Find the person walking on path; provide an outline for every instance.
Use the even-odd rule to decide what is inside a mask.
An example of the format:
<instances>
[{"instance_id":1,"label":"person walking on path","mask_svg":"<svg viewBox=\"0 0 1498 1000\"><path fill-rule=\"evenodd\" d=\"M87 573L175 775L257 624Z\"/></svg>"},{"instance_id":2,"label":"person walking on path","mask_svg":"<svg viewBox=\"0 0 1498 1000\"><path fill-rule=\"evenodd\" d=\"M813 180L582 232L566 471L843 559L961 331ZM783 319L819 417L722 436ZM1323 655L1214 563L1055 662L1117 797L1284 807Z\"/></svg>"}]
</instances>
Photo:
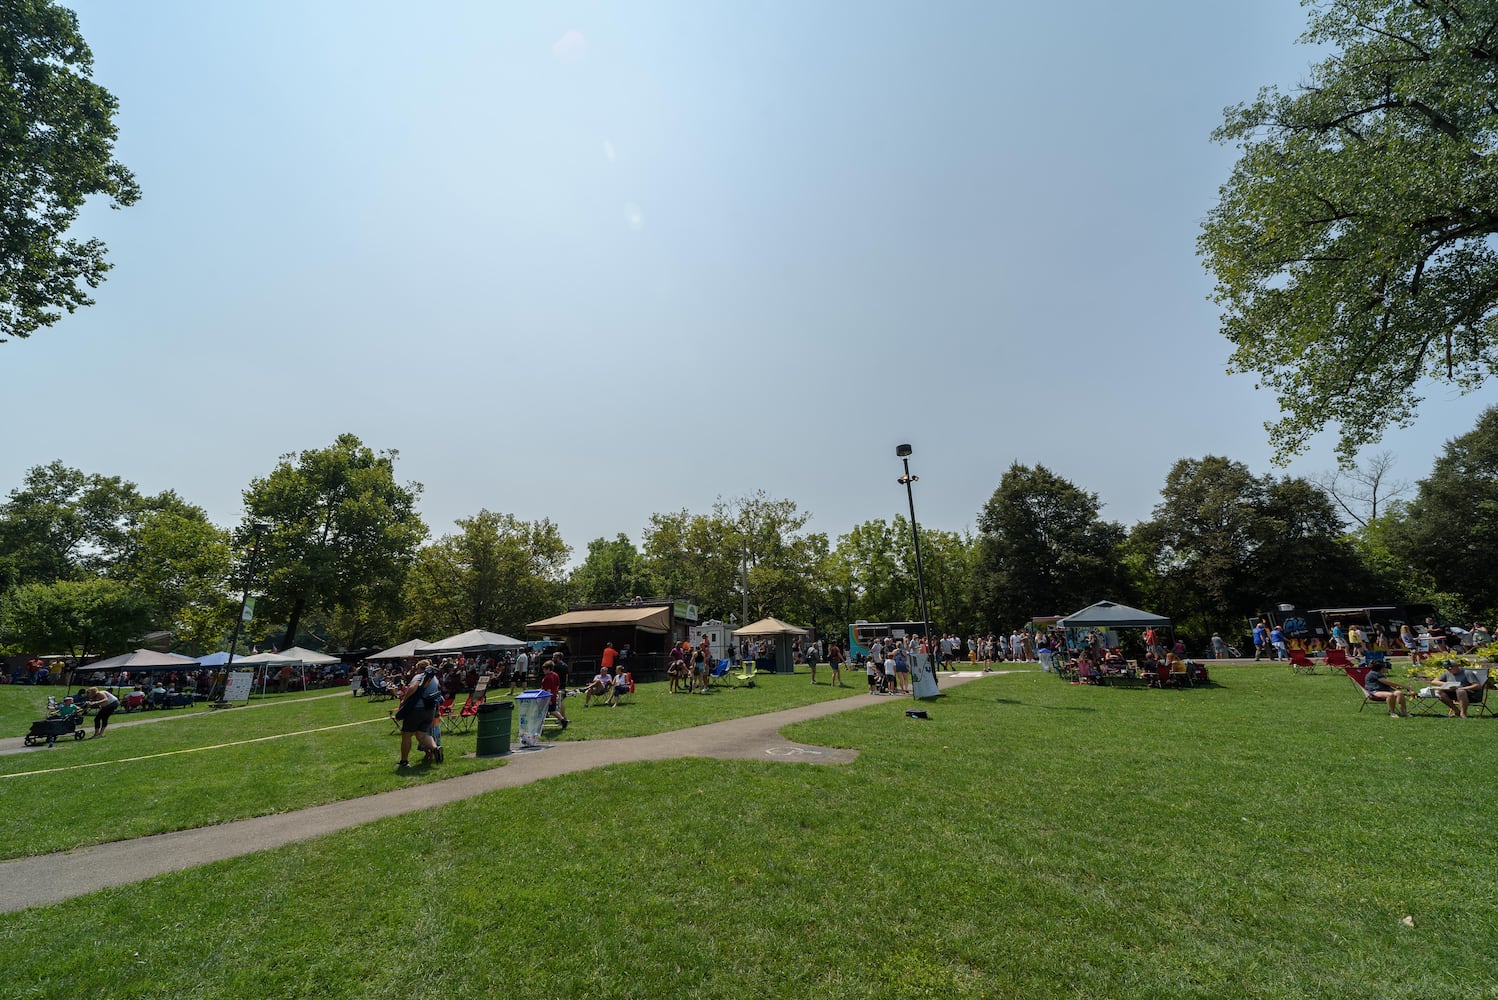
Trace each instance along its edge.
<instances>
[{"instance_id":1,"label":"person walking on path","mask_svg":"<svg viewBox=\"0 0 1498 1000\"><path fill-rule=\"evenodd\" d=\"M418 665L418 672L412 677L396 715L401 723L401 737L400 756L396 767L404 768L409 766L409 755L413 737L424 754L426 763L440 763L440 752L432 738L431 732L437 709L442 699L441 686L429 661L423 660Z\"/></svg>"},{"instance_id":2,"label":"person walking on path","mask_svg":"<svg viewBox=\"0 0 1498 1000\"><path fill-rule=\"evenodd\" d=\"M89 688L86 692L88 696L87 707L95 711L94 738L102 737L108 725L109 718L119 706L120 702L117 696L107 690L96 688Z\"/></svg>"}]
</instances>

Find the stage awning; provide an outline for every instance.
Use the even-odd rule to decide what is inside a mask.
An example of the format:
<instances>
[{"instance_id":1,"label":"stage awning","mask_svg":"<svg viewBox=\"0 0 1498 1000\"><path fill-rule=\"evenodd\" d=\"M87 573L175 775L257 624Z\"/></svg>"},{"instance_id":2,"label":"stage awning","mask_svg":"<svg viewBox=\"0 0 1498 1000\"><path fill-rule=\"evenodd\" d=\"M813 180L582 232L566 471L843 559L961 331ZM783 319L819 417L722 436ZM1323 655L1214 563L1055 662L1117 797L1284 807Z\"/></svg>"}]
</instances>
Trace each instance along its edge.
<instances>
[{"instance_id":1,"label":"stage awning","mask_svg":"<svg viewBox=\"0 0 1498 1000\"><path fill-rule=\"evenodd\" d=\"M528 634L551 634L581 628L632 627L648 632L664 634L670 631L672 609L668 606L653 606L613 608L572 611L547 619L527 624L526 629Z\"/></svg>"}]
</instances>

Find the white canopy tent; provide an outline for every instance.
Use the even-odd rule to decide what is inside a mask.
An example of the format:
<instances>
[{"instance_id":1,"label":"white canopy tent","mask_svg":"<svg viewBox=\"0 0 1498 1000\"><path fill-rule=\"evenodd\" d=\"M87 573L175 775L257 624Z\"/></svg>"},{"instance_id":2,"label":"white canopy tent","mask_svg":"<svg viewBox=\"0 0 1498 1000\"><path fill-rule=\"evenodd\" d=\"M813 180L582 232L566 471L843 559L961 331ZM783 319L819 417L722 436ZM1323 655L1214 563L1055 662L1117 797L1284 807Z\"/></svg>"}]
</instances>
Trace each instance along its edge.
<instances>
[{"instance_id":1,"label":"white canopy tent","mask_svg":"<svg viewBox=\"0 0 1498 1000\"><path fill-rule=\"evenodd\" d=\"M524 641L501 634L478 629L474 629L416 648L414 655L424 656L496 651L518 649L527 645Z\"/></svg>"},{"instance_id":2,"label":"white canopy tent","mask_svg":"<svg viewBox=\"0 0 1498 1000\"><path fill-rule=\"evenodd\" d=\"M410 658L418 655L416 650L421 647L425 647L431 645L425 639L413 639L363 658L369 661L396 660Z\"/></svg>"},{"instance_id":3,"label":"white canopy tent","mask_svg":"<svg viewBox=\"0 0 1498 1000\"><path fill-rule=\"evenodd\" d=\"M297 664L305 666L310 665L329 665L341 662L338 657L306 649L302 647L293 647L288 649L280 651L277 655L283 658L295 660Z\"/></svg>"}]
</instances>

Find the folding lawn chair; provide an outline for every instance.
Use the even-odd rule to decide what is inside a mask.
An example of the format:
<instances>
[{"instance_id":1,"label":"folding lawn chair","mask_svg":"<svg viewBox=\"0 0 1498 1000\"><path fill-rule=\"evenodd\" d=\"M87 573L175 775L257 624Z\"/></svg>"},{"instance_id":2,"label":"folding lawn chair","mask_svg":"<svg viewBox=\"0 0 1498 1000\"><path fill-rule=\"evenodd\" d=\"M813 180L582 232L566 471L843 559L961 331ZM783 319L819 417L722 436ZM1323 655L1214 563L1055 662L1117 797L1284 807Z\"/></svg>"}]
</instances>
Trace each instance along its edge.
<instances>
[{"instance_id":1,"label":"folding lawn chair","mask_svg":"<svg viewBox=\"0 0 1498 1000\"><path fill-rule=\"evenodd\" d=\"M1371 667L1364 665L1343 667L1344 671L1349 680L1355 684L1361 696L1361 701L1359 707L1360 712L1371 703L1378 703L1378 700L1371 697L1364 686L1365 678Z\"/></svg>"},{"instance_id":2,"label":"folding lawn chair","mask_svg":"<svg viewBox=\"0 0 1498 1000\"><path fill-rule=\"evenodd\" d=\"M741 671L734 675L739 682L741 686L752 688L755 686L756 661L751 658L742 660Z\"/></svg>"},{"instance_id":3,"label":"folding lawn chair","mask_svg":"<svg viewBox=\"0 0 1498 1000\"><path fill-rule=\"evenodd\" d=\"M1487 702L1487 695L1492 683L1490 677L1490 668L1484 667L1467 668L1471 674L1481 678L1481 685L1475 697L1469 698L1468 710L1469 714L1486 714L1491 716L1495 714Z\"/></svg>"},{"instance_id":4,"label":"folding lawn chair","mask_svg":"<svg viewBox=\"0 0 1498 1000\"><path fill-rule=\"evenodd\" d=\"M622 672L615 682L613 704L620 704L625 697L634 693L635 687L632 673Z\"/></svg>"},{"instance_id":5,"label":"folding lawn chair","mask_svg":"<svg viewBox=\"0 0 1498 1000\"><path fill-rule=\"evenodd\" d=\"M1289 651L1289 665L1293 672L1315 674L1315 664L1302 649L1296 648Z\"/></svg>"},{"instance_id":6,"label":"folding lawn chair","mask_svg":"<svg viewBox=\"0 0 1498 1000\"><path fill-rule=\"evenodd\" d=\"M1489 717L1495 714L1487 703L1490 669L1485 668L1465 668L1468 675L1481 681L1481 686L1475 694L1470 694L1467 708L1469 717L1486 713ZM1433 688L1422 688L1415 692L1411 698L1413 714L1426 715L1445 715L1450 710Z\"/></svg>"},{"instance_id":7,"label":"folding lawn chair","mask_svg":"<svg viewBox=\"0 0 1498 1000\"><path fill-rule=\"evenodd\" d=\"M1348 659L1345 651L1339 648L1328 649L1325 655L1325 665L1330 668L1346 669L1353 665Z\"/></svg>"},{"instance_id":8,"label":"folding lawn chair","mask_svg":"<svg viewBox=\"0 0 1498 1000\"><path fill-rule=\"evenodd\" d=\"M475 724L478 709L486 700L486 691L491 677L486 675L479 678L473 692L469 693L461 710L444 722L444 731L464 735L472 731Z\"/></svg>"},{"instance_id":9,"label":"folding lawn chair","mask_svg":"<svg viewBox=\"0 0 1498 1000\"><path fill-rule=\"evenodd\" d=\"M709 688L713 687L714 682L722 682L722 679L727 675L730 665L730 660L726 659L720 659L710 671L707 678L707 683Z\"/></svg>"}]
</instances>

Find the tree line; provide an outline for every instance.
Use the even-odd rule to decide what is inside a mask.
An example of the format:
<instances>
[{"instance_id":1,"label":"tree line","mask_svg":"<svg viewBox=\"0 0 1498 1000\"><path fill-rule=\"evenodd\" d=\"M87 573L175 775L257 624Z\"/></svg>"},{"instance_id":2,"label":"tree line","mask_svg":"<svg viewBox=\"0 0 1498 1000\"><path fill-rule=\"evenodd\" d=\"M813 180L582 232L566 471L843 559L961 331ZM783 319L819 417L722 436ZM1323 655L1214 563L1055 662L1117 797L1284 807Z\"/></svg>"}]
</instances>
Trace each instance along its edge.
<instances>
[{"instance_id":1,"label":"tree line","mask_svg":"<svg viewBox=\"0 0 1498 1000\"><path fill-rule=\"evenodd\" d=\"M556 523L482 509L434 539L416 508L422 484L398 480L396 451L377 451L347 433L327 447L287 455L243 490L245 517L232 528L213 524L202 509L169 490L150 497L122 477L86 473L57 462L33 468L0 506L0 651L84 656L115 652L150 637L197 654L226 643L246 580L257 601L245 638L263 646L366 650L413 636L438 637L476 627L522 636L525 624L576 605L667 598L693 600L704 618L751 620L771 614L836 634L850 621L919 619L912 533L903 515L859 523L837 536L807 530L811 512L763 492L715 502L710 510L652 513L636 544L624 533L591 541L577 566ZM1131 527L1101 517L1101 499L1041 465L1011 465L977 515L975 533L921 528L928 605L937 627L963 634L1008 630L1036 615L1064 614L1107 598L1170 614L1187 635L1239 634L1250 616L1285 601L1301 607L1430 601L1454 622L1489 616L1498 605L1498 588L1482 570L1498 542L1498 410L1487 410L1472 431L1451 441L1415 489L1389 480L1389 455L1318 478L1254 474L1244 463L1218 456L1179 460L1170 469L1150 518Z\"/></svg>"}]
</instances>

